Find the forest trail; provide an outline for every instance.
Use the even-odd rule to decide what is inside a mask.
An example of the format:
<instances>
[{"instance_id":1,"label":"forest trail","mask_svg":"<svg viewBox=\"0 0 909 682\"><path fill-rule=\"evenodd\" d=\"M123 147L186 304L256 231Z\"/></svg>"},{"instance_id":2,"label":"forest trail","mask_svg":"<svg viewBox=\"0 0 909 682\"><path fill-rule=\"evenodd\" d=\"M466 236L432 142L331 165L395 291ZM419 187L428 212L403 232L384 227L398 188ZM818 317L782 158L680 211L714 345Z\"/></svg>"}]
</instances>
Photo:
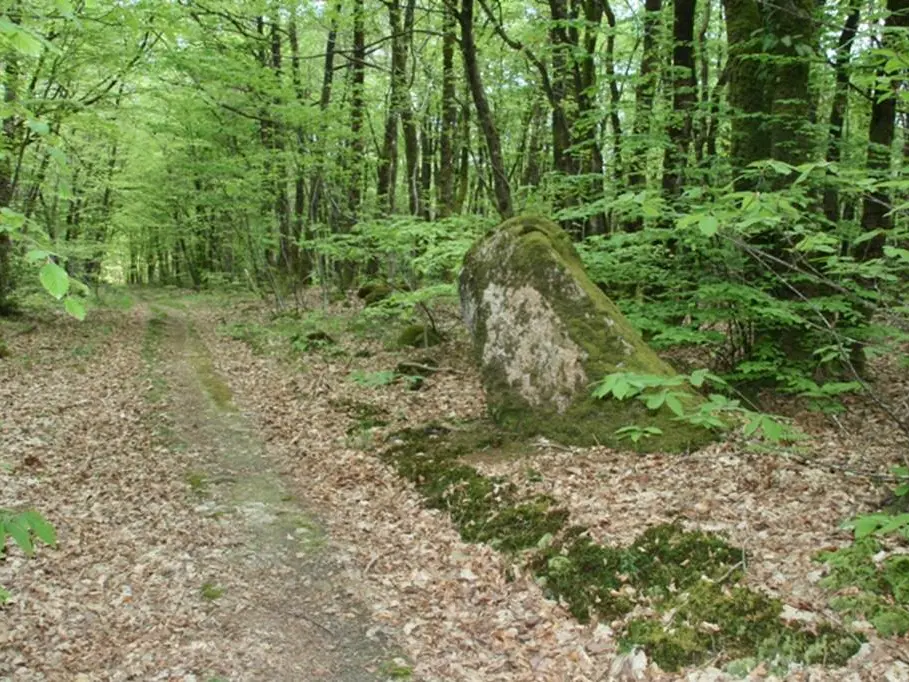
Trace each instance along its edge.
<instances>
[{"instance_id":1,"label":"forest trail","mask_svg":"<svg viewBox=\"0 0 909 682\"><path fill-rule=\"evenodd\" d=\"M243 579L243 609L227 616L235 621L235 629L248 644L242 648L259 653L258 660L245 662L251 679L356 682L385 678L375 672L386 656L380 643L366 635L372 624L355 597L356 589L345 583L319 520L303 507L266 458L264 439L233 403L230 389L213 365L210 351L196 330L187 310L154 304L149 322L153 344L154 370L164 376L169 398L166 417L171 423L174 447L186 446L203 455L198 468L187 476L192 489L205 500L196 508L208 515L225 515L239 522L245 541L234 554L236 574Z\"/></svg>"},{"instance_id":2,"label":"forest trail","mask_svg":"<svg viewBox=\"0 0 909 682\"><path fill-rule=\"evenodd\" d=\"M357 597L357 587L346 579L345 556L266 457L264 439L234 403L188 310L178 304L143 303L128 313L98 313L91 328L61 320L53 331L22 330L30 348L0 381L4 473L20 473L2 488L4 505L34 504L59 528L59 550L42 549L34 564L15 554L0 564L0 582L14 594L0 621L0 680L245 680L362 682L388 679L388 672L401 667ZM24 381L37 363L43 369L38 380Z\"/></svg>"}]
</instances>

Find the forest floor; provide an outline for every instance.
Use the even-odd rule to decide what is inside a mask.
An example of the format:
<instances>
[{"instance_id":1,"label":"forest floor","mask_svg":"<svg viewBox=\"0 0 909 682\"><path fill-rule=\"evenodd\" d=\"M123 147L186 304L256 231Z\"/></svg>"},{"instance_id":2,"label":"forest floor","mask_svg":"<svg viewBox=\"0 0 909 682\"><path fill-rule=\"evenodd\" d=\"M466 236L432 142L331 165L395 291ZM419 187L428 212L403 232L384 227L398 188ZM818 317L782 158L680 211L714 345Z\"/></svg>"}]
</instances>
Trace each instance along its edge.
<instances>
[{"instance_id":1,"label":"forest floor","mask_svg":"<svg viewBox=\"0 0 909 682\"><path fill-rule=\"evenodd\" d=\"M334 337L333 349L283 348L255 332L270 319L267 307L255 301L147 291L134 302L95 309L84 324L47 311L1 323L12 356L0 362L0 507L36 507L57 527L58 548L39 547L33 560L12 549L0 564L0 582L13 596L0 611L0 680L330 680L535 681L732 679L713 666L664 674L640 656L621 655L611 623L582 624L544 594L532 575L510 557L484 544L465 544L446 514L425 508L415 489L376 456L377 446L395 430L432 421L459 424L484 414L483 394L461 336L429 351L442 369L417 389L389 377L402 358L426 363L427 350L395 351L380 334L354 325L358 303L306 314ZM677 520L692 528L721 532L749 552L746 583L784 601L789 619L836 621L815 555L849 542L838 522L875 508L886 492L877 481L855 472L885 472L907 446L868 408L859 406L834 421L808 411L795 416L812 435L809 460L751 451L733 440L684 456L567 448L542 440L528 445L519 457L480 457L470 463L484 473L502 475L527 492L550 494L599 540L625 545L650 525ZM877 638L870 629L862 649L843 668L808 667L788 675L790 680L909 680L909 640ZM883 364L883 390L906 396L906 380ZM760 665L749 679L773 679Z\"/></svg>"}]
</instances>

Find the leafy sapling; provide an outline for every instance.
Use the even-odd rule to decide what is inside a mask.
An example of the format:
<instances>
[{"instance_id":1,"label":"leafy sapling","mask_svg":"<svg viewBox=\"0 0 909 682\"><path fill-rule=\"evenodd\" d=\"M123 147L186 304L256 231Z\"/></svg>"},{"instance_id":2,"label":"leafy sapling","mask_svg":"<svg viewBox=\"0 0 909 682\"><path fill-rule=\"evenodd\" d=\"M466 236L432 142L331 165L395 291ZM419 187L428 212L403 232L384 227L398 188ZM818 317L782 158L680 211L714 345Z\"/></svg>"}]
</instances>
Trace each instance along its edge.
<instances>
[{"instance_id":1,"label":"leafy sapling","mask_svg":"<svg viewBox=\"0 0 909 682\"><path fill-rule=\"evenodd\" d=\"M623 372L609 374L594 386L592 393L595 398L624 400L633 398L641 402L650 410L655 411L665 407L673 413L675 420L708 429L720 431L729 429L736 422L741 423L743 436L752 437L759 433L765 440L774 444L799 440L804 436L774 416L749 410L741 406L740 402L718 393L710 393L706 401L700 401L693 406L692 395L709 383L726 387L726 381L706 369L699 369L687 375L652 375ZM617 437L630 439L633 443L658 434L659 429L629 425L616 430Z\"/></svg>"}]
</instances>

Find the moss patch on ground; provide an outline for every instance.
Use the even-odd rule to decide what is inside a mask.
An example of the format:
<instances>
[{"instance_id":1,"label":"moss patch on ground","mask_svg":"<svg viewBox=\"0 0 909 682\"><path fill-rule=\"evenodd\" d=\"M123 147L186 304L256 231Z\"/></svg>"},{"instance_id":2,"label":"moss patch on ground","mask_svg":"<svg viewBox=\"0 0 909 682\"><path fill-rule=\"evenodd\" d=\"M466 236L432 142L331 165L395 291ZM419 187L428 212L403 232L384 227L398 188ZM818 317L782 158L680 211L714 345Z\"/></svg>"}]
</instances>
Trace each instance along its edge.
<instances>
[{"instance_id":1,"label":"moss patch on ground","mask_svg":"<svg viewBox=\"0 0 909 682\"><path fill-rule=\"evenodd\" d=\"M869 536L856 540L853 544L838 550L820 554L818 559L826 563L830 572L822 582L822 586L839 591L831 603L833 607L851 616L863 618L870 622L883 637L909 635L909 555L893 553L882 560L880 558L884 548L879 539Z\"/></svg>"},{"instance_id":2,"label":"moss patch on ground","mask_svg":"<svg viewBox=\"0 0 909 682\"><path fill-rule=\"evenodd\" d=\"M466 542L484 542L510 554L519 555L551 597L559 600L583 623L594 617L608 621L623 620L618 633L625 647L642 647L662 669L670 671L712 660L731 662L748 670L762 660L780 670L799 663L841 665L860 649L861 638L824 623L812 629L782 621L782 603L738 584L744 576L745 553L715 534L686 530L676 523L662 524L647 529L627 548L597 544L583 527L569 525L569 514L551 497L523 495L516 485L503 478L485 476L464 462L480 451L508 451L522 447L520 441L482 421L457 430L436 424L394 433L380 457L416 486L428 507L447 511ZM647 615L626 619L633 612Z\"/></svg>"}]
</instances>

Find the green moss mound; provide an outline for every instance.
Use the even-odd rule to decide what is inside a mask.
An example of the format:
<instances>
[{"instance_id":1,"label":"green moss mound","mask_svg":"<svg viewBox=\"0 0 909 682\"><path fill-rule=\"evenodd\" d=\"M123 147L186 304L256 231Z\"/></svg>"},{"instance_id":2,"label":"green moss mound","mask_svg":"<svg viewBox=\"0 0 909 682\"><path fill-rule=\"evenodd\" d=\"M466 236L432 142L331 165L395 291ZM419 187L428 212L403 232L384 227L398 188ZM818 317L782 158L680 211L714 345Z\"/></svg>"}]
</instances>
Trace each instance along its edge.
<instances>
[{"instance_id":1,"label":"green moss mound","mask_svg":"<svg viewBox=\"0 0 909 682\"><path fill-rule=\"evenodd\" d=\"M443 340L440 334L432 327L420 324L415 324L407 327L400 333L397 339L397 345L401 347L431 347L440 344Z\"/></svg>"},{"instance_id":2,"label":"green moss mound","mask_svg":"<svg viewBox=\"0 0 909 682\"><path fill-rule=\"evenodd\" d=\"M631 424L659 429L658 434L632 446L641 451L683 452L703 446L716 437L711 431L680 421L666 406L653 412L637 401L597 400L590 395L590 385L607 375L619 371L672 377L676 372L651 349L610 299L589 279L568 234L548 219L524 215L502 223L473 246L465 258L460 283L462 307L471 330L492 420L504 429L552 438L567 444L627 447L631 444L618 438L616 431ZM543 362L531 346L518 353L526 330L543 327L536 313L550 308L555 319L546 318L551 333L534 348L558 344L562 351ZM691 394L688 407L696 407L702 398ZM485 353L487 343L495 343L495 352ZM518 300L520 292L527 300L525 307ZM562 363L552 371L553 362Z\"/></svg>"},{"instance_id":3,"label":"green moss mound","mask_svg":"<svg viewBox=\"0 0 909 682\"><path fill-rule=\"evenodd\" d=\"M830 601L833 607L853 617L863 618L872 624L882 637L909 635L909 555L894 553L880 561L880 554L884 548L880 541L868 535L843 548L832 552L821 553L817 558L827 564L830 572L822 581L823 586L840 592Z\"/></svg>"},{"instance_id":4,"label":"green moss mound","mask_svg":"<svg viewBox=\"0 0 909 682\"><path fill-rule=\"evenodd\" d=\"M364 285L357 290L357 296L363 301L365 306L369 307L387 298L393 293L393 289L390 285L378 283Z\"/></svg>"},{"instance_id":5,"label":"green moss mound","mask_svg":"<svg viewBox=\"0 0 909 682\"><path fill-rule=\"evenodd\" d=\"M768 662L784 673L791 663L841 665L858 650L861 640L845 631L822 623L811 629L781 621L782 603L738 584L744 575L745 553L716 534L686 530L676 522L657 525L645 530L630 546L620 548L596 543L584 527L569 525L569 515L552 497L522 495L516 485L502 478L485 476L464 462L466 458L482 451L505 453L523 446L522 439L482 421L455 430L436 423L395 433L380 457L413 483L428 507L447 511L465 541L487 543L504 552L519 555L550 597L560 600L579 621L588 622L593 616L611 622L625 617L638 607L653 616L634 618L619 629L625 647L641 647L667 672L713 660Z\"/></svg>"}]
</instances>

